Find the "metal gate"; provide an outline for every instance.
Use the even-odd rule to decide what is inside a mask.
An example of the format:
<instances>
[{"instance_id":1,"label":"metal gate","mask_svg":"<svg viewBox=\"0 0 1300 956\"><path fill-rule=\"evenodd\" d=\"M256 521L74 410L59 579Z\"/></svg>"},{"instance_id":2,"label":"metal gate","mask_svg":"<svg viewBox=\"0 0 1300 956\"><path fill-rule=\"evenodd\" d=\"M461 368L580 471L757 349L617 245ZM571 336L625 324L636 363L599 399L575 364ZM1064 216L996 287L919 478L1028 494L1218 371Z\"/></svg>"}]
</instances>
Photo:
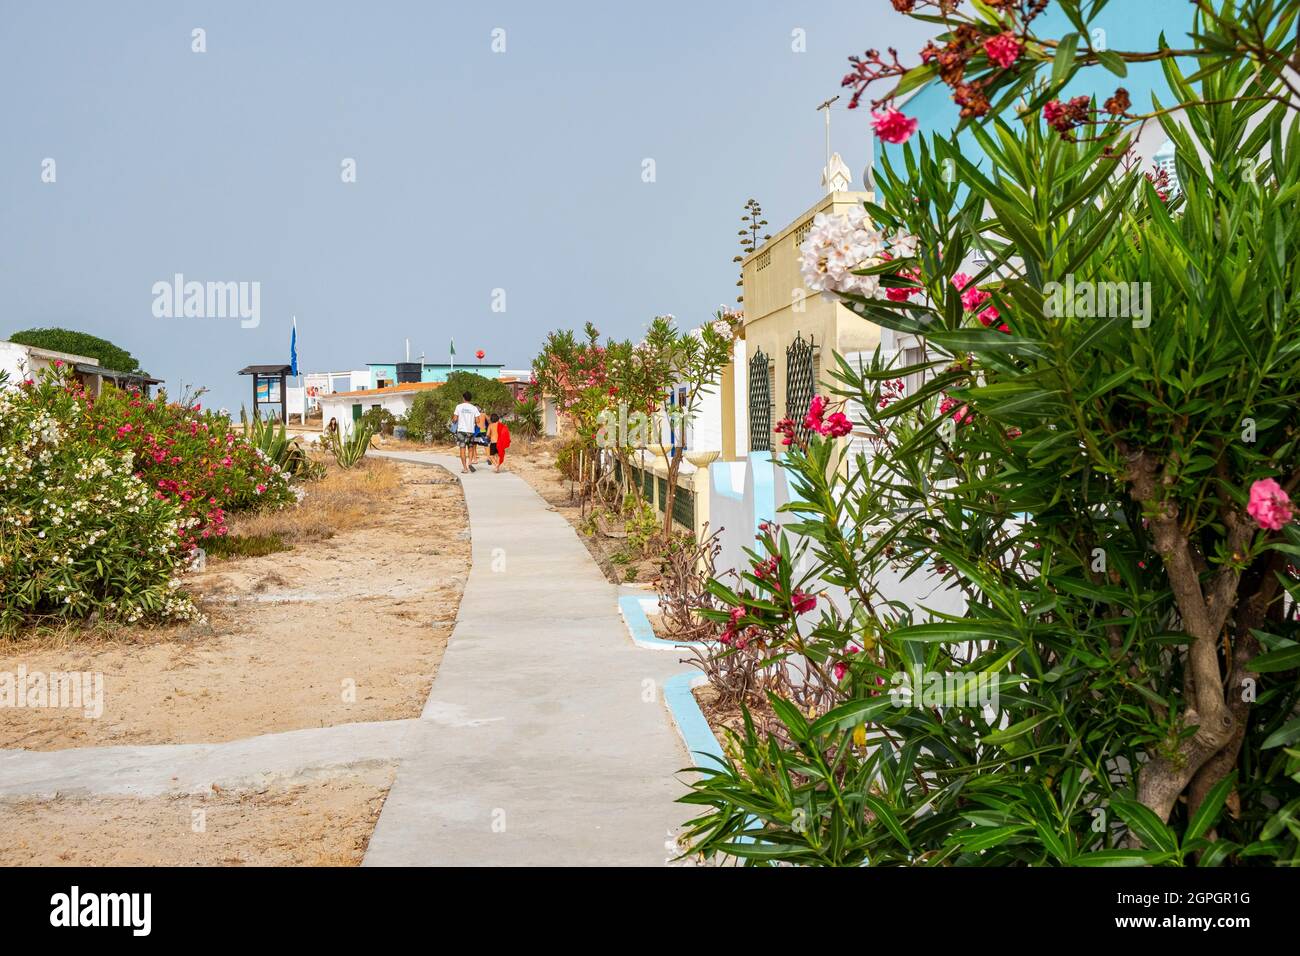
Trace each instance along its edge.
<instances>
[{"instance_id":1,"label":"metal gate","mask_svg":"<svg viewBox=\"0 0 1300 956\"><path fill-rule=\"evenodd\" d=\"M769 359L759 348L749 362L748 387L748 413L750 432L750 451L771 451L772 429L771 415L772 403L769 380Z\"/></svg>"},{"instance_id":2,"label":"metal gate","mask_svg":"<svg viewBox=\"0 0 1300 956\"><path fill-rule=\"evenodd\" d=\"M814 374L814 347L811 335L808 341L802 339L801 333L797 333L795 341L787 348L786 403L786 416L795 422L800 436L806 440L810 433L802 424L816 391L816 384Z\"/></svg>"}]
</instances>

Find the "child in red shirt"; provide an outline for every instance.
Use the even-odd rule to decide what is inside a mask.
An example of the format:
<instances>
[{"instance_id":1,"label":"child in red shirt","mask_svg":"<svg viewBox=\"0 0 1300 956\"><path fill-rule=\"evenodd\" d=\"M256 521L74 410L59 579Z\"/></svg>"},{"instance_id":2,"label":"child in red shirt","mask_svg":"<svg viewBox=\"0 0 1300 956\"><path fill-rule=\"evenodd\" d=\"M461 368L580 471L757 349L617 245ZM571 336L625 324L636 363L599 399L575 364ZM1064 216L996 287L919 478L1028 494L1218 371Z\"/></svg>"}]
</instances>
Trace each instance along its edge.
<instances>
[{"instance_id":1,"label":"child in red shirt","mask_svg":"<svg viewBox=\"0 0 1300 956\"><path fill-rule=\"evenodd\" d=\"M504 461L506 451L511 443L509 429L505 422L500 420L499 414L492 414L489 429L489 436L492 442L491 447L491 453L496 459L493 470L498 474Z\"/></svg>"}]
</instances>

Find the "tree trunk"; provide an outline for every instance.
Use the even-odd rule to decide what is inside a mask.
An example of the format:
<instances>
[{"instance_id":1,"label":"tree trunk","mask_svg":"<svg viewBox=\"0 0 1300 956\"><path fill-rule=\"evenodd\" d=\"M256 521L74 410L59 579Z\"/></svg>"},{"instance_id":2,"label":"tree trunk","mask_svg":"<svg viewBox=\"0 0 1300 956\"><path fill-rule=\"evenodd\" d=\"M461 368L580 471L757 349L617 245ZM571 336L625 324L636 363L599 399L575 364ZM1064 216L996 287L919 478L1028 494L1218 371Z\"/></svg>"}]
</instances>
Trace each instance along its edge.
<instances>
[{"instance_id":1,"label":"tree trunk","mask_svg":"<svg viewBox=\"0 0 1300 956\"><path fill-rule=\"evenodd\" d=\"M1233 743L1244 723L1227 703L1219 658L1219 639L1235 605L1240 573L1225 565L1205 582L1209 586L1203 589L1196 553L1180 523L1177 506L1162 498L1155 457L1143 449L1129 455L1130 492L1148 515L1154 543L1163 561L1184 630L1192 639L1185 661L1189 679L1189 704L1182 719L1182 727L1196 727L1195 733L1175 747L1155 752L1138 773L1137 798L1166 822L1187 785L1223 750L1233 757L1223 774L1236 762ZM1222 516L1228 533L1226 543L1230 552L1241 552L1253 532L1234 509L1226 506ZM1217 761L1207 775L1207 780L1220 768Z\"/></svg>"},{"instance_id":2,"label":"tree trunk","mask_svg":"<svg viewBox=\"0 0 1300 956\"><path fill-rule=\"evenodd\" d=\"M668 463L668 475L666 485L665 499L663 504L665 514L663 531L665 542L671 540L672 536L673 510L676 488L676 481L682 458L683 451L680 447L675 449Z\"/></svg>"}]
</instances>

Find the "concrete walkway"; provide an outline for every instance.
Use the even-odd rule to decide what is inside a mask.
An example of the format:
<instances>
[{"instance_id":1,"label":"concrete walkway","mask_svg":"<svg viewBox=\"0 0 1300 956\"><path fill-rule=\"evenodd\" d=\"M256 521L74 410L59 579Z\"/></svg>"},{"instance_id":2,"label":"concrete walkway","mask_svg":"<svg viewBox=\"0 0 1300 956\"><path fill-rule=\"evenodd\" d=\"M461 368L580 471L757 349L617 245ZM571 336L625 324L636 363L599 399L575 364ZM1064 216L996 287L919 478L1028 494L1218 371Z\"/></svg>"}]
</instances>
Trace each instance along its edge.
<instances>
[{"instance_id":1,"label":"concrete walkway","mask_svg":"<svg viewBox=\"0 0 1300 956\"><path fill-rule=\"evenodd\" d=\"M392 764L403 751L402 741L417 720L397 720L311 728L213 744L177 744L93 747L48 751L0 750L0 801L28 798L78 797L100 795L144 798L168 794L208 792L214 783L224 789L264 786L274 782L339 776L343 772Z\"/></svg>"},{"instance_id":2,"label":"concrete walkway","mask_svg":"<svg viewBox=\"0 0 1300 956\"><path fill-rule=\"evenodd\" d=\"M617 607L617 588L605 579L570 525L517 476L481 469L462 478L472 534L472 565L454 630L423 714L405 737L406 751L365 856L365 865L662 865L669 855L664 841L691 813L673 801L685 791L675 772L691 764L662 703L663 680L687 668L668 655L639 650L631 642ZM388 457L442 465L459 477L459 462L444 455L390 453Z\"/></svg>"}]
</instances>

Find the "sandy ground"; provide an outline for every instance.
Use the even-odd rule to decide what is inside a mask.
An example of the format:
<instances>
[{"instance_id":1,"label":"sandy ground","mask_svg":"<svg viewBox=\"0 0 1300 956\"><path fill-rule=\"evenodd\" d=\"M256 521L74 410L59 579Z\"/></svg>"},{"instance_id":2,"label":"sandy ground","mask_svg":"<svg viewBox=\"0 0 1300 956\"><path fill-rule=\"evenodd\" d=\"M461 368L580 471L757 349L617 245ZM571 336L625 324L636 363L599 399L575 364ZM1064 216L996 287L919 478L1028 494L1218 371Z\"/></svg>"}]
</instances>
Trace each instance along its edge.
<instances>
[{"instance_id":1,"label":"sandy ground","mask_svg":"<svg viewBox=\"0 0 1300 956\"><path fill-rule=\"evenodd\" d=\"M122 865L183 866L190 865L351 866L360 864L394 772L389 765L344 777L274 786L256 791L226 791L145 799L63 799L0 804L0 866L93 866Z\"/></svg>"},{"instance_id":2,"label":"sandy ground","mask_svg":"<svg viewBox=\"0 0 1300 956\"><path fill-rule=\"evenodd\" d=\"M9 709L0 721L0 748L47 750L98 745L217 742L294 729L419 716L450 634L469 567L468 522L458 482L441 468L400 463L400 481L362 521L330 538L297 544L293 550L260 557L209 561L207 570L186 576L186 586L197 594L210 623L182 628L128 631L110 640L0 644L0 672L79 671L103 674L103 714L95 720L69 709Z\"/></svg>"}]
</instances>

